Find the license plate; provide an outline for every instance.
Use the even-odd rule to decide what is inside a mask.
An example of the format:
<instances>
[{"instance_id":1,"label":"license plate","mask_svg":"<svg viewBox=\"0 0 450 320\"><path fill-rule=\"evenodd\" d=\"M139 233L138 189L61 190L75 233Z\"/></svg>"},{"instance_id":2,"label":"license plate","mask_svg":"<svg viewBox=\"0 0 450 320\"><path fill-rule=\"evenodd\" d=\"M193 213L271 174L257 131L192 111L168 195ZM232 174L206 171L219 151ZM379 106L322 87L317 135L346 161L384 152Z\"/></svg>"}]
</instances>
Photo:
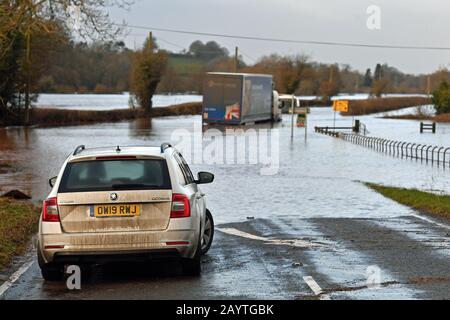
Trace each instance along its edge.
<instances>
[{"instance_id":1,"label":"license plate","mask_svg":"<svg viewBox=\"0 0 450 320\"><path fill-rule=\"evenodd\" d=\"M118 204L116 205L97 205L93 206L93 217L128 217L139 216L141 208L139 204Z\"/></svg>"}]
</instances>

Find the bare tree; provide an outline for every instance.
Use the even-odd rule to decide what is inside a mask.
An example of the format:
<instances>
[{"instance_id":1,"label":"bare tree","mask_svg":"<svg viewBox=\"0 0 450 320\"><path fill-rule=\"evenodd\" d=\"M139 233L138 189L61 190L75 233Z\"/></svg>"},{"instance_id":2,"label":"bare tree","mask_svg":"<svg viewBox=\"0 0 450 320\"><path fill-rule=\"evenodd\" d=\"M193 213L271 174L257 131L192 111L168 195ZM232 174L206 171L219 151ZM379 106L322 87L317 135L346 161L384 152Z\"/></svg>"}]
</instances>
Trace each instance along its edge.
<instances>
[{"instance_id":1,"label":"bare tree","mask_svg":"<svg viewBox=\"0 0 450 320\"><path fill-rule=\"evenodd\" d=\"M23 69L29 78L25 81L25 123L27 124L29 119L30 99L30 79L32 59L31 40L34 34L51 34L60 31L62 26L70 33L86 39L99 40L113 39L124 31L123 24L115 24L110 18L105 9L109 7L119 7L127 9L133 4L135 0L0 0L0 62L7 56L17 41L23 41L25 50L24 56Z\"/></svg>"}]
</instances>

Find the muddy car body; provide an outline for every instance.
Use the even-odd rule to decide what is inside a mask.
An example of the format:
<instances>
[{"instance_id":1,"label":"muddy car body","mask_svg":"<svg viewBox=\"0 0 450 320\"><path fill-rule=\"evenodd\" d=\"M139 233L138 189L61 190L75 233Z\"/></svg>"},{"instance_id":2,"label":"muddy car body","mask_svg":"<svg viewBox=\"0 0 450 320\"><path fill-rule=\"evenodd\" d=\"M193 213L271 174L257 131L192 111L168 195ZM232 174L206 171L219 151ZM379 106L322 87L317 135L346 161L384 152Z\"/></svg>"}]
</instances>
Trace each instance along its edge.
<instances>
[{"instance_id":1,"label":"muddy car body","mask_svg":"<svg viewBox=\"0 0 450 320\"><path fill-rule=\"evenodd\" d=\"M151 259L157 256L176 256L182 259L184 271L188 274L198 274L200 270L200 255L209 249L211 239L212 218L206 208L205 198L197 184L213 182L214 177L211 173L200 172L198 179L194 178L186 162L178 151L166 143L160 147L127 147L86 149L81 145L66 160L58 176L51 181L52 189L44 204L39 226L38 259L44 278L51 280L59 277L65 265L127 260Z\"/></svg>"}]
</instances>

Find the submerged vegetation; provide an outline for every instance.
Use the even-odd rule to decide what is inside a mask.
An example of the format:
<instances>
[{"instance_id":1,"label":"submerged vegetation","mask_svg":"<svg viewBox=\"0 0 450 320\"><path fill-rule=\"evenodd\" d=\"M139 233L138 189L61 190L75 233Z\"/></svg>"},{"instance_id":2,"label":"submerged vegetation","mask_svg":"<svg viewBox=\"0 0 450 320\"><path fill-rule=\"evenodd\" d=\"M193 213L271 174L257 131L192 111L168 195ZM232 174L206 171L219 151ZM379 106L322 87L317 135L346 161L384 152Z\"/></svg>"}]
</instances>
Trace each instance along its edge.
<instances>
[{"instance_id":1,"label":"submerged vegetation","mask_svg":"<svg viewBox=\"0 0 450 320\"><path fill-rule=\"evenodd\" d=\"M370 114L390 111L397 110L409 107L417 106L426 105L431 103L431 99L426 97L391 97L387 98L376 98L365 100L351 100L349 103L349 112L345 113L341 114L345 116L365 115Z\"/></svg>"},{"instance_id":2,"label":"submerged vegetation","mask_svg":"<svg viewBox=\"0 0 450 320\"><path fill-rule=\"evenodd\" d=\"M102 111L92 110L72 110L50 109L36 108L32 110L30 122L33 125L37 125L42 127L51 126L57 126L78 125L94 123L116 122L141 118L146 117L159 117L168 116L189 115L200 114L202 105L199 103L186 103L167 107L160 107L152 108L149 113L142 109L122 109Z\"/></svg>"},{"instance_id":3,"label":"submerged vegetation","mask_svg":"<svg viewBox=\"0 0 450 320\"><path fill-rule=\"evenodd\" d=\"M450 218L450 195L439 195L432 193L417 190L383 186L378 184L366 183L367 186L383 195L404 205L408 206L421 212L446 218Z\"/></svg>"}]
</instances>

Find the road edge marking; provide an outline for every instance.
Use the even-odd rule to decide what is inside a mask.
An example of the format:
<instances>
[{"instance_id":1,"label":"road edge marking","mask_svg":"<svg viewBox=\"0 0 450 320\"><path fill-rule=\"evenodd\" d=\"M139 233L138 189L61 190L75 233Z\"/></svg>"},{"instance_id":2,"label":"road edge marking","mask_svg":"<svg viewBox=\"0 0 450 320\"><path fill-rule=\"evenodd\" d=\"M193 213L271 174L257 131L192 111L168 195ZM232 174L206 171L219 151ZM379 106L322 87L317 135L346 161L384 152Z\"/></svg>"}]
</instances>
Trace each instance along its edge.
<instances>
[{"instance_id":1,"label":"road edge marking","mask_svg":"<svg viewBox=\"0 0 450 320\"><path fill-rule=\"evenodd\" d=\"M0 287L0 297L2 297L14 284L25 272L27 272L34 263L34 261L29 261L25 263L4 282Z\"/></svg>"},{"instance_id":2,"label":"road edge marking","mask_svg":"<svg viewBox=\"0 0 450 320\"><path fill-rule=\"evenodd\" d=\"M316 296L320 296L320 299L323 300L330 300L330 297L327 295L321 295L323 294L323 290L313 278L312 276L303 276L303 279L305 283L306 283Z\"/></svg>"},{"instance_id":3,"label":"road edge marking","mask_svg":"<svg viewBox=\"0 0 450 320\"><path fill-rule=\"evenodd\" d=\"M434 220L434 219L428 217L422 216L416 213L411 213L412 216L417 218L423 221L425 221L436 226L449 230L450 228L450 226L444 223L439 222Z\"/></svg>"}]
</instances>

